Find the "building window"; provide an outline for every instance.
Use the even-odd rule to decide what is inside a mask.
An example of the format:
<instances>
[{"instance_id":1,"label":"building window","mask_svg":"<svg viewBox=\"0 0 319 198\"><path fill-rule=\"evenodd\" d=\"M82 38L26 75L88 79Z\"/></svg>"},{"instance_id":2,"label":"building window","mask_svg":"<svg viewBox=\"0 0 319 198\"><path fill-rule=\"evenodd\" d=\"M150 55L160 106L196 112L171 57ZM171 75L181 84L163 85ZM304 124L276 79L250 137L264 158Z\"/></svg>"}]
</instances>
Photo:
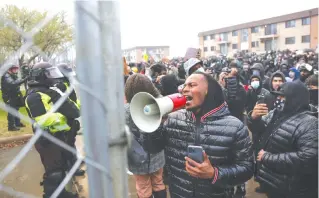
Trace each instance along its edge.
<instances>
[{"instance_id":1,"label":"building window","mask_svg":"<svg viewBox=\"0 0 319 198\"><path fill-rule=\"evenodd\" d=\"M211 46L211 51L215 51L215 46Z\"/></svg>"},{"instance_id":2,"label":"building window","mask_svg":"<svg viewBox=\"0 0 319 198\"><path fill-rule=\"evenodd\" d=\"M209 40L209 36L204 36L204 40Z\"/></svg>"},{"instance_id":3,"label":"building window","mask_svg":"<svg viewBox=\"0 0 319 198\"><path fill-rule=\"evenodd\" d=\"M247 42L248 40L248 29L242 29L241 32L241 42Z\"/></svg>"},{"instance_id":4,"label":"building window","mask_svg":"<svg viewBox=\"0 0 319 198\"><path fill-rule=\"evenodd\" d=\"M259 31L258 27L252 27L251 29L251 33L258 33Z\"/></svg>"},{"instance_id":5,"label":"building window","mask_svg":"<svg viewBox=\"0 0 319 198\"><path fill-rule=\"evenodd\" d=\"M210 34L210 39L213 40L215 39L215 35L213 33L211 36Z\"/></svg>"},{"instance_id":6,"label":"building window","mask_svg":"<svg viewBox=\"0 0 319 198\"><path fill-rule=\"evenodd\" d=\"M310 43L310 35L305 35L303 36L302 37L302 43Z\"/></svg>"},{"instance_id":7,"label":"building window","mask_svg":"<svg viewBox=\"0 0 319 198\"><path fill-rule=\"evenodd\" d=\"M302 18L302 25L310 25L310 17L305 17L307 18Z\"/></svg>"},{"instance_id":8,"label":"building window","mask_svg":"<svg viewBox=\"0 0 319 198\"><path fill-rule=\"evenodd\" d=\"M232 31L232 36L238 36L238 31L236 30L237 31Z\"/></svg>"},{"instance_id":9,"label":"building window","mask_svg":"<svg viewBox=\"0 0 319 198\"><path fill-rule=\"evenodd\" d=\"M259 41L253 41L255 42L251 42L251 46L252 48L259 47Z\"/></svg>"},{"instance_id":10,"label":"building window","mask_svg":"<svg viewBox=\"0 0 319 198\"><path fill-rule=\"evenodd\" d=\"M265 28L265 35L272 35L277 34L277 24L268 24L270 25L266 25Z\"/></svg>"},{"instance_id":11,"label":"building window","mask_svg":"<svg viewBox=\"0 0 319 198\"><path fill-rule=\"evenodd\" d=\"M207 52L208 50L208 48L206 47L204 47L204 52Z\"/></svg>"},{"instance_id":12,"label":"building window","mask_svg":"<svg viewBox=\"0 0 319 198\"><path fill-rule=\"evenodd\" d=\"M295 44L295 37L288 37L286 38L285 39L285 44Z\"/></svg>"},{"instance_id":13,"label":"building window","mask_svg":"<svg viewBox=\"0 0 319 198\"><path fill-rule=\"evenodd\" d=\"M220 35L219 33L218 41L227 41L228 39L227 33L221 33Z\"/></svg>"},{"instance_id":14,"label":"building window","mask_svg":"<svg viewBox=\"0 0 319 198\"><path fill-rule=\"evenodd\" d=\"M295 20L290 20L292 21L287 21L285 24L286 29L287 28L290 28L295 27Z\"/></svg>"},{"instance_id":15,"label":"building window","mask_svg":"<svg viewBox=\"0 0 319 198\"><path fill-rule=\"evenodd\" d=\"M232 44L232 49L237 49L237 44Z\"/></svg>"}]
</instances>

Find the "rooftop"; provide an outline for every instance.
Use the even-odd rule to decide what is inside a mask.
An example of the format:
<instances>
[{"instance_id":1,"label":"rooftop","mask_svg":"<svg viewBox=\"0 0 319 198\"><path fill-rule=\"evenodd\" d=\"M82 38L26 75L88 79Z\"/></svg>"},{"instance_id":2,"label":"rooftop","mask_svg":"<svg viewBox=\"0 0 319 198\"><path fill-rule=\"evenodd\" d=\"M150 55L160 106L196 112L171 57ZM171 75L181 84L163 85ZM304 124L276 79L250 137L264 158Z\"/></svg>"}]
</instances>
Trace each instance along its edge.
<instances>
[{"instance_id":1,"label":"rooftop","mask_svg":"<svg viewBox=\"0 0 319 198\"><path fill-rule=\"evenodd\" d=\"M318 15L318 8L312 8L314 9L306 10L302 11L284 15L279 16L265 19L260 20L246 23L241 24L227 27L217 29L208 31L200 32L198 35L199 37L208 35L221 33L228 32L236 30L244 29L249 28L271 24L278 23L286 21L298 19L313 16Z\"/></svg>"}]
</instances>

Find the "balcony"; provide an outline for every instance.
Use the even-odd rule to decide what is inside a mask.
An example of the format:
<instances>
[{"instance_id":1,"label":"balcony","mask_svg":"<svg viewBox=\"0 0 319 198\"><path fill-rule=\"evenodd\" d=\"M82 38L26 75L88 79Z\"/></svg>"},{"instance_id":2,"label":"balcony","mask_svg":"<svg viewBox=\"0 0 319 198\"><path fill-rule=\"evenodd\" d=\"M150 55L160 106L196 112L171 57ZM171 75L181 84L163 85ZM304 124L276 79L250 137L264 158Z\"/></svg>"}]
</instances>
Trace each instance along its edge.
<instances>
[{"instance_id":1,"label":"balcony","mask_svg":"<svg viewBox=\"0 0 319 198\"><path fill-rule=\"evenodd\" d=\"M216 42L218 45L225 44L230 44L230 41L226 40L216 40Z\"/></svg>"},{"instance_id":2,"label":"balcony","mask_svg":"<svg viewBox=\"0 0 319 198\"><path fill-rule=\"evenodd\" d=\"M258 37L260 40L264 40L273 39L279 37L279 35L277 31L269 31L268 33L266 30L264 34L261 33Z\"/></svg>"},{"instance_id":3,"label":"balcony","mask_svg":"<svg viewBox=\"0 0 319 198\"><path fill-rule=\"evenodd\" d=\"M260 31L258 37L260 40L264 40L273 39L279 37L279 34L276 26L274 25L266 25L268 26L264 26L266 27Z\"/></svg>"}]
</instances>

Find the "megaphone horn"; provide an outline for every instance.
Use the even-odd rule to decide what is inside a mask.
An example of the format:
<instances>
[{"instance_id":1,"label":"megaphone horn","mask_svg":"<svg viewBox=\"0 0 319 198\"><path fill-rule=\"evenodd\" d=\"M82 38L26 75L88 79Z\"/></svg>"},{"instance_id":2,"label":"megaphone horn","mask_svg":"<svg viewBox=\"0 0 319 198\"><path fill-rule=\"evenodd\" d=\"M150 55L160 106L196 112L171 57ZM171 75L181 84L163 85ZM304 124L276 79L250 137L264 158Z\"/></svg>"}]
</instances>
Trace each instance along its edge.
<instances>
[{"instance_id":1,"label":"megaphone horn","mask_svg":"<svg viewBox=\"0 0 319 198\"><path fill-rule=\"evenodd\" d=\"M163 97L159 98L154 98L151 94L144 92L140 92L135 95L132 99L130 105L130 111L132 119L135 124L138 128L144 132L150 133L155 131L160 125L162 120L162 116L167 114L178 110L184 107L186 103L186 98L182 95L178 93Z\"/></svg>"}]
</instances>

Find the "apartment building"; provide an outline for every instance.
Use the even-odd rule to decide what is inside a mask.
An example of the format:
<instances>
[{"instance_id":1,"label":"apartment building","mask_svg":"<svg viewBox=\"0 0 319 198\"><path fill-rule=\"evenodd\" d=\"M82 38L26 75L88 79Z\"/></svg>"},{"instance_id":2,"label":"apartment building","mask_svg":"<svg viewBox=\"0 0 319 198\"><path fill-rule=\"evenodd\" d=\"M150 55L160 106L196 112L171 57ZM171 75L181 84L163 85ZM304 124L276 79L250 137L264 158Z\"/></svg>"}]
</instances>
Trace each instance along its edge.
<instances>
[{"instance_id":1,"label":"apartment building","mask_svg":"<svg viewBox=\"0 0 319 198\"><path fill-rule=\"evenodd\" d=\"M202 51L202 56L207 57L217 53L228 54L237 51L248 51L253 52L273 50L282 50L286 49L295 50L310 48L315 49L318 45L318 8L312 9L275 17L246 23L228 27L198 33L199 39L199 44Z\"/></svg>"},{"instance_id":2,"label":"apartment building","mask_svg":"<svg viewBox=\"0 0 319 198\"><path fill-rule=\"evenodd\" d=\"M169 46L138 46L131 48L122 50L123 55L129 63L130 62L138 63L143 61L144 54L147 54L149 58L150 57L153 57L155 61L161 60L163 58L169 56Z\"/></svg>"}]
</instances>

